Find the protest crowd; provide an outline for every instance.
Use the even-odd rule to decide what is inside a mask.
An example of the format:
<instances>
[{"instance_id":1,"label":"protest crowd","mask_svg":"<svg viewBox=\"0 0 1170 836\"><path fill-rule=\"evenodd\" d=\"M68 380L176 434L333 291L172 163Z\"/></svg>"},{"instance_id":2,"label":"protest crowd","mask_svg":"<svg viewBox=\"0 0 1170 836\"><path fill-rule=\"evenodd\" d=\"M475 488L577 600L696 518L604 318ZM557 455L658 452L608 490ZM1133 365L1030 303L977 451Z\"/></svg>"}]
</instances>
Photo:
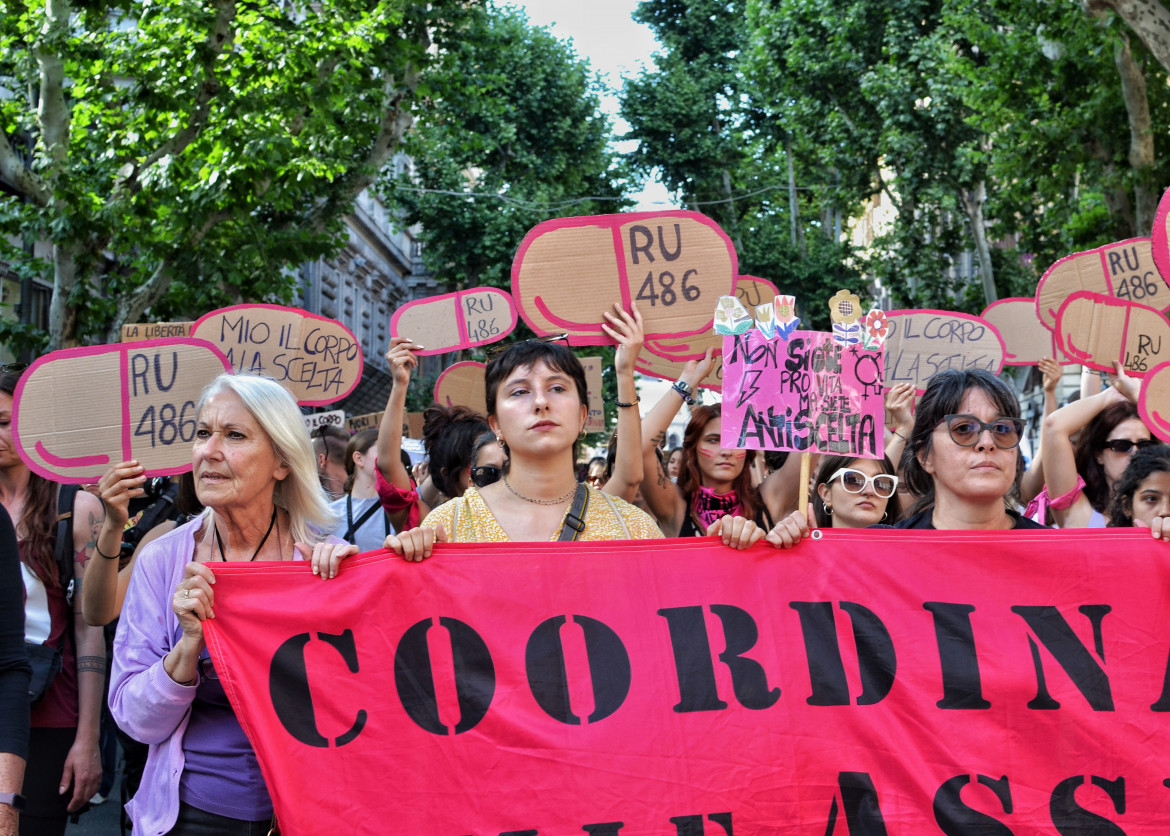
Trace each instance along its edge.
<instances>
[{"instance_id":1,"label":"protest crowd","mask_svg":"<svg viewBox=\"0 0 1170 836\"><path fill-rule=\"evenodd\" d=\"M0 716L0 834L62 834L70 816L110 796L123 798L135 834L266 834L275 814L256 756L217 674L202 631L216 608L215 563L306 560L323 584L339 576L351 555L384 548L411 562L441 559L435 544L710 537L737 551L761 542L790 550L822 528L973 530L1140 527L1170 542L1170 448L1153 437L1135 409L1139 385L1119 368L1106 382L1087 374L1083 395L1058 409L1054 392L1062 371L1052 360L1042 364L1046 412L1028 463L1019 446L1027 431L1016 392L1000 376L978 369L941 371L930 378L919 398L908 383L886 387L884 457L775 455L723 446L720 405L698 404L700 388L716 366L713 352L690 362L665 395L641 417L633 364L644 341L642 314L616 305L605 314L604 332L616 345L617 427L606 456L587 463L579 459L588 401L583 366L564 341L545 337L509 342L490 354L485 371L486 415L462 406L434 406L424 413L425 464L413 467L403 449L406 397L423 345L405 336L394 337L386 357L393 380L380 426L353 434L328 426L309 434L293 395L260 375L223 374L207 385L198 404L190 473L168 479L151 479L137 460L119 462L84 490L56 484L30 469L15 448L10 428L21 371L9 370L0 379ZM691 409L681 447L665 451L666 427L685 404ZM115 733L125 754L124 788L111 785ZM110 644L104 628L118 624Z\"/></svg>"}]
</instances>

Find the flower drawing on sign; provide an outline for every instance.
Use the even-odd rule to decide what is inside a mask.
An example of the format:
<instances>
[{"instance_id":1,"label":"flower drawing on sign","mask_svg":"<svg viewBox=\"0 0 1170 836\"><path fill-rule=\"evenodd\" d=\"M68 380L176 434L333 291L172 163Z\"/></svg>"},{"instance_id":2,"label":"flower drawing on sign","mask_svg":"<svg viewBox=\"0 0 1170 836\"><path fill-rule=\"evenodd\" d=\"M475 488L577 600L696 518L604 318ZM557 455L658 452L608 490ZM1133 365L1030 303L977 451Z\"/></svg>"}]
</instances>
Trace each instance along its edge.
<instances>
[{"instance_id":1,"label":"flower drawing on sign","mask_svg":"<svg viewBox=\"0 0 1170 836\"><path fill-rule=\"evenodd\" d=\"M752 327L754 321L752 316L736 297L726 295L719 298L714 316L714 330L716 334L727 335L736 335L743 334Z\"/></svg>"},{"instance_id":2,"label":"flower drawing on sign","mask_svg":"<svg viewBox=\"0 0 1170 836\"><path fill-rule=\"evenodd\" d=\"M871 309L866 316L864 322L865 333L864 346L868 349L882 347L888 334L889 322L884 312L878 309Z\"/></svg>"},{"instance_id":3,"label":"flower drawing on sign","mask_svg":"<svg viewBox=\"0 0 1170 836\"><path fill-rule=\"evenodd\" d=\"M862 327L858 322L861 316L862 310L859 297L850 291L843 289L837 292L829 301L833 337L836 342L845 345L855 345L861 342L862 336Z\"/></svg>"},{"instance_id":4,"label":"flower drawing on sign","mask_svg":"<svg viewBox=\"0 0 1170 836\"><path fill-rule=\"evenodd\" d=\"M800 321L796 314L795 296L787 295L777 295L774 303L775 319L775 334L786 341L791 334L798 326Z\"/></svg>"}]
</instances>

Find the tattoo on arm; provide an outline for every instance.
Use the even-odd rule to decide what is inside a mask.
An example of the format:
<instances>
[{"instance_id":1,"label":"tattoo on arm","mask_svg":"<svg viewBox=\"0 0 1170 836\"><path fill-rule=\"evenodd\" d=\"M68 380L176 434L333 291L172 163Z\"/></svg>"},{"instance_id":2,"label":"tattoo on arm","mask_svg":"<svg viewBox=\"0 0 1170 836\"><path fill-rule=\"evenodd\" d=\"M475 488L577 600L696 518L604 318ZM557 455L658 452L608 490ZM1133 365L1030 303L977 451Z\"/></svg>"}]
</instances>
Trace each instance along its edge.
<instances>
[{"instance_id":1,"label":"tattoo on arm","mask_svg":"<svg viewBox=\"0 0 1170 836\"><path fill-rule=\"evenodd\" d=\"M79 673L84 672L91 672L103 675L106 673L107 661L104 656L80 656L77 661L77 669Z\"/></svg>"},{"instance_id":2,"label":"tattoo on arm","mask_svg":"<svg viewBox=\"0 0 1170 836\"><path fill-rule=\"evenodd\" d=\"M666 433L664 430L659 432L655 435L653 439L654 445L656 447L660 446L665 439Z\"/></svg>"},{"instance_id":3,"label":"tattoo on arm","mask_svg":"<svg viewBox=\"0 0 1170 836\"><path fill-rule=\"evenodd\" d=\"M77 562L84 566L88 563L90 556L96 552L97 544L105 519L104 506L99 512L89 512L87 524L89 535L82 551L77 553Z\"/></svg>"},{"instance_id":4,"label":"tattoo on arm","mask_svg":"<svg viewBox=\"0 0 1170 836\"><path fill-rule=\"evenodd\" d=\"M660 488L667 488L671 483L659 461L657 468L657 483Z\"/></svg>"}]
</instances>

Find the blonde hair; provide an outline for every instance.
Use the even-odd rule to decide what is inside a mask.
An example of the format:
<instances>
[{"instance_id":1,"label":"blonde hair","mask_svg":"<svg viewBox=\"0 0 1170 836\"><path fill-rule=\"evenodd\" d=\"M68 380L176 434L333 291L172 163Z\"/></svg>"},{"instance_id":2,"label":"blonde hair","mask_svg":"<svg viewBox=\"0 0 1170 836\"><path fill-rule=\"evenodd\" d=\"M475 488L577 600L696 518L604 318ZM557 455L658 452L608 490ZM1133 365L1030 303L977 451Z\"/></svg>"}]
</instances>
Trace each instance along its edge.
<instances>
[{"instance_id":1,"label":"blonde hair","mask_svg":"<svg viewBox=\"0 0 1170 836\"><path fill-rule=\"evenodd\" d=\"M277 457L289 470L289 474L275 485L272 502L288 513L294 542L312 544L322 541L336 524L336 517L330 509L327 497L320 483L309 432L295 400L287 390L271 378L252 375L224 373L217 377L204 389L197 407L197 415L201 415L208 399L229 390L236 394L267 435ZM204 517L214 523L214 511L208 507Z\"/></svg>"}]
</instances>

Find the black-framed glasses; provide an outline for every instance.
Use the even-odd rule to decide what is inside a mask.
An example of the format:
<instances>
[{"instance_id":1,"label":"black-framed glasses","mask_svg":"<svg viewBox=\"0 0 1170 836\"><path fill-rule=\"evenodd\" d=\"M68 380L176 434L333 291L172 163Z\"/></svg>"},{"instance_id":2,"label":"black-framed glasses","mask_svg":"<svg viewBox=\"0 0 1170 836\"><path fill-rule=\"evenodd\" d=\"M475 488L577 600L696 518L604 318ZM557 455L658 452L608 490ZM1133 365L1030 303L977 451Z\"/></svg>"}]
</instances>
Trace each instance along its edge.
<instances>
[{"instance_id":1,"label":"black-framed glasses","mask_svg":"<svg viewBox=\"0 0 1170 836\"><path fill-rule=\"evenodd\" d=\"M1121 454L1127 454L1136 449L1144 449L1160 444L1159 439L1141 439L1136 441L1128 439L1113 439L1104 442L1103 448Z\"/></svg>"},{"instance_id":2,"label":"black-framed glasses","mask_svg":"<svg viewBox=\"0 0 1170 836\"><path fill-rule=\"evenodd\" d=\"M559 334L541 336L510 343L493 345L485 348L485 356L489 362L502 352L519 345L533 342L538 343L547 343L560 341L564 341L568 346L568 332Z\"/></svg>"},{"instance_id":3,"label":"black-framed glasses","mask_svg":"<svg viewBox=\"0 0 1170 836\"><path fill-rule=\"evenodd\" d=\"M201 677L210 680L218 680L219 677L211 658L208 655L199 659L198 665Z\"/></svg>"},{"instance_id":4,"label":"black-framed glasses","mask_svg":"<svg viewBox=\"0 0 1170 836\"><path fill-rule=\"evenodd\" d=\"M825 482L826 486L840 477L842 486L847 492L857 494L862 493L867 485L871 485L875 495L882 498L891 498L896 491L899 480L897 476L891 474L881 473L870 476L859 470L851 468L840 468Z\"/></svg>"},{"instance_id":5,"label":"black-framed glasses","mask_svg":"<svg viewBox=\"0 0 1170 836\"><path fill-rule=\"evenodd\" d=\"M29 366L29 364L21 362L14 362L0 365L0 374L7 374L11 373L18 374L26 370Z\"/></svg>"},{"instance_id":6,"label":"black-framed glasses","mask_svg":"<svg viewBox=\"0 0 1170 836\"><path fill-rule=\"evenodd\" d=\"M1025 425L1024 421L1016 418L1002 417L995 419L991 422L983 422L974 416L967 414L949 414L944 417L951 439L960 446L967 447L975 446L984 431L989 431L996 447L1003 449L1011 449L1017 447L1020 443Z\"/></svg>"},{"instance_id":7,"label":"black-framed glasses","mask_svg":"<svg viewBox=\"0 0 1170 836\"><path fill-rule=\"evenodd\" d=\"M473 484L479 488L485 487L496 482L501 478L502 468L496 465L483 465L470 468L470 478Z\"/></svg>"}]
</instances>

